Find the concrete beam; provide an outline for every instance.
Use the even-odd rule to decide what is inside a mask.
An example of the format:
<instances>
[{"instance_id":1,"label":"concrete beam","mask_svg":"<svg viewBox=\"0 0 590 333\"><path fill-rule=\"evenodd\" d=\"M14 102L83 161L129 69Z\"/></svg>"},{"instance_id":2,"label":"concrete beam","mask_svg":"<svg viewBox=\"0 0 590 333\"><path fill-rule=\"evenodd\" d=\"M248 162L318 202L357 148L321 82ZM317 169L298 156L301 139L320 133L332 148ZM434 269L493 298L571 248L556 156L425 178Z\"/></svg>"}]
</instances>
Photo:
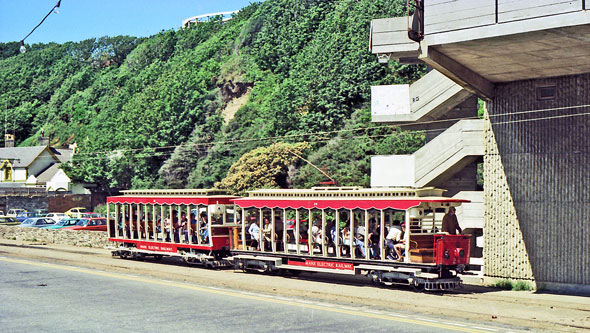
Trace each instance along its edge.
<instances>
[{"instance_id":1,"label":"concrete beam","mask_svg":"<svg viewBox=\"0 0 590 333\"><path fill-rule=\"evenodd\" d=\"M422 45L422 52L419 57L423 62L437 70L469 91L487 100L493 99L495 87L493 83L447 56L434 48L430 47L427 45Z\"/></svg>"}]
</instances>

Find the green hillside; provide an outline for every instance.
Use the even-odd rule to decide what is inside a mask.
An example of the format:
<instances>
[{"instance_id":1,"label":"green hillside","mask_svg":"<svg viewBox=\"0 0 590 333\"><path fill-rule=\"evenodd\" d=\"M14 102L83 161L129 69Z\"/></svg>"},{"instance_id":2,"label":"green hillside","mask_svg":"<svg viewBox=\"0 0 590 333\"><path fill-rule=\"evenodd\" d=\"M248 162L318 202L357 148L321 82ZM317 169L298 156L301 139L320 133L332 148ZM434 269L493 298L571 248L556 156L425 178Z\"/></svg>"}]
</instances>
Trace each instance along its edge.
<instances>
[{"instance_id":1,"label":"green hillside","mask_svg":"<svg viewBox=\"0 0 590 333\"><path fill-rule=\"evenodd\" d=\"M240 163L254 163L254 168L231 168L251 173L259 162L276 174L260 186L312 186L329 179L303 159L310 161L343 185L369 185L370 155L413 152L423 144L423 135L370 124L370 86L377 84L409 83L420 77L425 69L396 64L380 65L368 50L369 27L371 19L405 15L404 0L269 0L250 5L225 24L217 20L186 29L165 31L146 39L124 36L96 38L77 43L29 45L26 54L18 54L18 43L0 44L0 109L6 109L8 131L15 129L17 144L35 145L42 129L56 147L76 143L80 151L65 169L74 180L97 183L106 188L187 187L209 187L217 183L238 192L245 189L235 187L227 176L231 166L247 153ZM267 154L269 158L254 158L260 154Z\"/></svg>"}]
</instances>

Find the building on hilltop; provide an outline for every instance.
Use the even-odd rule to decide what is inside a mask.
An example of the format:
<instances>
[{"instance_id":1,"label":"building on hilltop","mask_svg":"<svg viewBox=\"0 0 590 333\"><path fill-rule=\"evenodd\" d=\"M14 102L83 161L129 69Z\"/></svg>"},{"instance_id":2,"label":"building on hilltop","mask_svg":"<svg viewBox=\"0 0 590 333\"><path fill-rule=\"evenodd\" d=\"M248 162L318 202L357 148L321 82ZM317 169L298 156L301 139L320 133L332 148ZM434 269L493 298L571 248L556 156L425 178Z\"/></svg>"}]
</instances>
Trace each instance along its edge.
<instances>
[{"instance_id":1,"label":"building on hilltop","mask_svg":"<svg viewBox=\"0 0 590 333\"><path fill-rule=\"evenodd\" d=\"M590 144L590 56L590 3L584 0L554 0L534 1L484 0L428 1L409 1L415 8L413 16L373 20L371 27L371 49L383 63L393 58L406 63L423 62L464 89L486 100L486 107L482 130L484 187L483 191L484 273L488 277L534 281L540 289L590 291L590 214ZM446 145L455 145L452 139Z\"/></svg>"},{"instance_id":2,"label":"building on hilltop","mask_svg":"<svg viewBox=\"0 0 590 333\"><path fill-rule=\"evenodd\" d=\"M223 23L232 19L232 15L237 14L240 10L234 10L236 11L231 11L214 13L204 14L188 18L182 19L182 27L187 28L193 25L204 22L208 22L213 19L220 17Z\"/></svg>"}]
</instances>

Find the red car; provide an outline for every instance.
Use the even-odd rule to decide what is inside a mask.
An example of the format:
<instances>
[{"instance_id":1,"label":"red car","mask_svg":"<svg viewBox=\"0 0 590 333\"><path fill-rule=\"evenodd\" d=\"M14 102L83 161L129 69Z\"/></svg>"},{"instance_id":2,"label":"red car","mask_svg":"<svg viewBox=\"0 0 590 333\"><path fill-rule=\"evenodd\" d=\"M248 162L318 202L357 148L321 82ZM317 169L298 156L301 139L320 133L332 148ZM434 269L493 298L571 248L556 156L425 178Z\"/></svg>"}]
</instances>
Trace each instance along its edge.
<instances>
[{"instance_id":1,"label":"red car","mask_svg":"<svg viewBox=\"0 0 590 333\"><path fill-rule=\"evenodd\" d=\"M62 228L62 230L78 230L99 231L107 231L107 225L106 218L82 218L73 226Z\"/></svg>"}]
</instances>

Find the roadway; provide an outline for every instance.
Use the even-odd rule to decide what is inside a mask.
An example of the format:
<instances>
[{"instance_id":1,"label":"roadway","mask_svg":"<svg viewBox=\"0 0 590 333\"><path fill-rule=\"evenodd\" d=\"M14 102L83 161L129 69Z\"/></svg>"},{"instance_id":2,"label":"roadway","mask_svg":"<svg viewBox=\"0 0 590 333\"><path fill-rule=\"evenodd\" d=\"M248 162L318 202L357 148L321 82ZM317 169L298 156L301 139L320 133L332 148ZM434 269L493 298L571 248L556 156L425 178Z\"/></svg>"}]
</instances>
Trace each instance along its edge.
<instances>
[{"instance_id":1,"label":"roadway","mask_svg":"<svg viewBox=\"0 0 590 333\"><path fill-rule=\"evenodd\" d=\"M407 332L497 332L517 331L514 327L498 324L483 323L470 320L447 319L431 315L349 306L314 301L309 299L251 292L237 289L226 289L185 282L171 281L140 275L135 275L5 256L0 258L0 331L19 332L25 331L74 332L134 331L150 332L173 331L311 331L345 332L372 331Z\"/></svg>"}]
</instances>

